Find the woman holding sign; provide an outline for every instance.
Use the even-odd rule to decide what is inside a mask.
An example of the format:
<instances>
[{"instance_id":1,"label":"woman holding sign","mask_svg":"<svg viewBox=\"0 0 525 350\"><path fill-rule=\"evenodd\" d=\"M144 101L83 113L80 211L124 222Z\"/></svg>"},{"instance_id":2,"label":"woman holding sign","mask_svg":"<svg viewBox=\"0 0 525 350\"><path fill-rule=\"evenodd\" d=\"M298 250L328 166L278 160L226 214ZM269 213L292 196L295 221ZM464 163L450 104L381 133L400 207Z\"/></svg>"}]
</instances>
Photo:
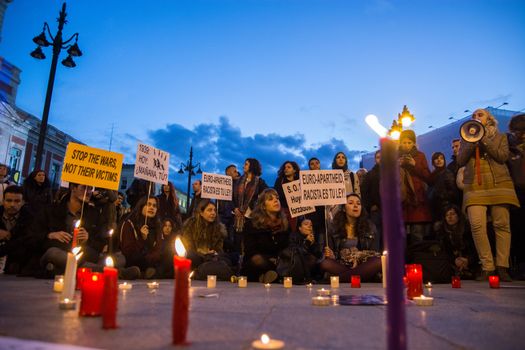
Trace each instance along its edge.
<instances>
[{"instance_id":1,"label":"woman holding sign","mask_svg":"<svg viewBox=\"0 0 525 350\"><path fill-rule=\"evenodd\" d=\"M123 222L120 229L121 249L126 258L126 263L127 267L136 266L141 270L142 277L148 279L155 277L160 260L162 238L162 234L157 213L158 207L158 201L156 197L144 197L137 202L128 219Z\"/></svg>"},{"instance_id":2,"label":"woman holding sign","mask_svg":"<svg viewBox=\"0 0 525 350\"><path fill-rule=\"evenodd\" d=\"M278 276L275 270L279 254L288 246L290 233L288 221L285 214L281 209L281 206L277 192L273 189L269 188L264 190L258 198L257 204L253 212L251 219L247 221L243 232L244 238L244 260L245 264L243 268L250 281L259 281L265 283L270 283L275 281Z\"/></svg>"},{"instance_id":3,"label":"woman holding sign","mask_svg":"<svg viewBox=\"0 0 525 350\"><path fill-rule=\"evenodd\" d=\"M323 242L325 259L321 263L321 269L326 272L332 275L337 275L343 280L350 280L350 275L360 275L362 280L373 280L376 275L381 271L381 261L379 252L370 250L373 245L376 234L376 230L374 225L368 218L361 204L361 200L359 195L353 193L347 196L347 202L342 209L338 211L334 218L333 222L329 227L328 244Z\"/></svg>"}]
</instances>

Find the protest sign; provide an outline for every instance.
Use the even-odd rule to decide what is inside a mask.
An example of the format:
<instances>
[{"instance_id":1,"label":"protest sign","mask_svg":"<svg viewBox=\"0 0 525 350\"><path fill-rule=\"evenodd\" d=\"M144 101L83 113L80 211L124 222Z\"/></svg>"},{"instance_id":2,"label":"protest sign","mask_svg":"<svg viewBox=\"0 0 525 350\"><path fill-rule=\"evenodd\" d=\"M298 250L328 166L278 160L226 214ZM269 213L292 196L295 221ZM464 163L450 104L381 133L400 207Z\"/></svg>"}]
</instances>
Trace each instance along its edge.
<instances>
[{"instance_id":1,"label":"protest sign","mask_svg":"<svg viewBox=\"0 0 525 350\"><path fill-rule=\"evenodd\" d=\"M214 199L232 201L232 185L233 181L231 176L222 175L210 173L202 172L202 185L201 198L209 198Z\"/></svg>"},{"instance_id":2,"label":"protest sign","mask_svg":"<svg viewBox=\"0 0 525 350\"><path fill-rule=\"evenodd\" d=\"M70 142L67 147L62 170L61 180L73 183L97 187L114 190L118 190L122 167L123 155L118 153L108 151Z\"/></svg>"},{"instance_id":3,"label":"protest sign","mask_svg":"<svg viewBox=\"0 0 525 350\"><path fill-rule=\"evenodd\" d=\"M339 170L317 170L301 171L299 176L300 180L300 187L302 200L301 203L304 206L334 205L346 203L346 196L345 189L344 174L342 170L338 169Z\"/></svg>"},{"instance_id":4,"label":"protest sign","mask_svg":"<svg viewBox=\"0 0 525 350\"><path fill-rule=\"evenodd\" d=\"M169 153L148 145L139 143L137 147L136 161L134 171L134 177L161 184L168 184L169 162Z\"/></svg>"},{"instance_id":5,"label":"protest sign","mask_svg":"<svg viewBox=\"0 0 525 350\"><path fill-rule=\"evenodd\" d=\"M310 213L315 212L315 207L311 206L303 206L301 203L301 199L300 180L296 180L286 183L282 184L282 186L289 209L292 218Z\"/></svg>"}]
</instances>

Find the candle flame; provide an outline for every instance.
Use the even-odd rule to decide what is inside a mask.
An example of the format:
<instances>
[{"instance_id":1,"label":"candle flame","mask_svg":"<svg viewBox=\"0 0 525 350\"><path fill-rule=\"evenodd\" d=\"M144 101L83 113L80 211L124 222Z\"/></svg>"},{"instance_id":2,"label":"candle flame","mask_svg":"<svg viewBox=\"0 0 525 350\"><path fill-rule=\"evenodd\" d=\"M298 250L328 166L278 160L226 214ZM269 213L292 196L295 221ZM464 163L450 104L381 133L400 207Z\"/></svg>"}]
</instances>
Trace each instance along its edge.
<instances>
[{"instance_id":1,"label":"candle flame","mask_svg":"<svg viewBox=\"0 0 525 350\"><path fill-rule=\"evenodd\" d=\"M388 130L383 126L379 123L377 116L373 115L374 114L370 114L365 117L365 121L369 126L375 132L381 137L386 137L388 133Z\"/></svg>"},{"instance_id":2,"label":"candle flame","mask_svg":"<svg viewBox=\"0 0 525 350\"><path fill-rule=\"evenodd\" d=\"M75 255L75 257L77 261L80 260L81 256L82 258L83 252L78 253L80 254Z\"/></svg>"},{"instance_id":3,"label":"candle flame","mask_svg":"<svg viewBox=\"0 0 525 350\"><path fill-rule=\"evenodd\" d=\"M108 233L109 237L112 237L112 235L114 231L113 229L110 229Z\"/></svg>"},{"instance_id":4,"label":"candle flame","mask_svg":"<svg viewBox=\"0 0 525 350\"><path fill-rule=\"evenodd\" d=\"M194 274L195 270L193 271L189 274L189 279L191 279Z\"/></svg>"},{"instance_id":5,"label":"candle flame","mask_svg":"<svg viewBox=\"0 0 525 350\"><path fill-rule=\"evenodd\" d=\"M390 137L394 140L399 140L401 132L397 130L394 130L390 132Z\"/></svg>"},{"instance_id":6,"label":"candle flame","mask_svg":"<svg viewBox=\"0 0 525 350\"><path fill-rule=\"evenodd\" d=\"M178 236L175 241L175 250L177 254L178 255L184 257L186 256L186 250L182 242Z\"/></svg>"},{"instance_id":7,"label":"candle flame","mask_svg":"<svg viewBox=\"0 0 525 350\"><path fill-rule=\"evenodd\" d=\"M388 254L386 250L384 252L383 250L383 255L386 256Z\"/></svg>"},{"instance_id":8,"label":"candle flame","mask_svg":"<svg viewBox=\"0 0 525 350\"><path fill-rule=\"evenodd\" d=\"M72 249L72 253L75 255L78 255L80 253L81 247L76 247Z\"/></svg>"},{"instance_id":9,"label":"candle flame","mask_svg":"<svg viewBox=\"0 0 525 350\"><path fill-rule=\"evenodd\" d=\"M77 220L75 224L75 228L78 228L80 226L81 222L80 220Z\"/></svg>"},{"instance_id":10,"label":"candle flame","mask_svg":"<svg viewBox=\"0 0 525 350\"><path fill-rule=\"evenodd\" d=\"M412 123L413 119L407 116L406 116L401 119L402 126L405 128L409 127Z\"/></svg>"},{"instance_id":11,"label":"candle flame","mask_svg":"<svg viewBox=\"0 0 525 350\"><path fill-rule=\"evenodd\" d=\"M92 281L96 281L94 282L98 281L98 275L93 274L91 277L92 277Z\"/></svg>"},{"instance_id":12,"label":"candle flame","mask_svg":"<svg viewBox=\"0 0 525 350\"><path fill-rule=\"evenodd\" d=\"M112 258L109 256L108 256L105 261L106 266L109 267L114 267L114 263Z\"/></svg>"},{"instance_id":13,"label":"candle flame","mask_svg":"<svg viewBox=\"0 0 525 350\"><path fill-rule=\"evenodd\" d=\"M270 338L267 334L263 334L260 339L263 344L269 344L270 340Z\"/></svg>"},{"instance_id":14,"label":"candle flame","mask_svg":"<svg viewBox=\"0 0 525 350\"><path fill-rule=\"evenodd\" d=\"M69 301L69 298L64 298L63 301L65 303L69 303L70 299Z\"/></svg>"}]
</instances>

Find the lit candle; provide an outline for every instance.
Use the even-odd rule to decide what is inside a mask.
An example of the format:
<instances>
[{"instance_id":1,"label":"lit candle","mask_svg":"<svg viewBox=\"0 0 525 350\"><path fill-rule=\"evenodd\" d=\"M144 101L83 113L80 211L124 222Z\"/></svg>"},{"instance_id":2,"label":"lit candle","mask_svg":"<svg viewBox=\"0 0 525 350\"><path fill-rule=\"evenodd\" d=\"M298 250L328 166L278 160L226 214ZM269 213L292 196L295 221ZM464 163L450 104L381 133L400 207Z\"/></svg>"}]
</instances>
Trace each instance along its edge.
<instances>
[{"instance_id":1,"label":"lit candle","mask_svg":"<svg viewBox=\"0 0 525 350\"><path fill-rule=\"evenodd\" d=\"M398 154L398 147L397 142L387 137L387 130L379 122L377 117L369 114L366 118L367 123L380 137L381 152L380 173L380 185L383 231L386 246L389 252L387 259L388 268L386 272L387 278L387 315L386 319L387 339L387 347L390 350L407 348L405 302L403 279L403 268L405 257L405 248L406 240L401 207Z\"/></svg>"},{"instance_id":2,"label":"lit candle","mask_svg":"<svg viewBox=\"0 0 525 350\"><path fill-rule=\"evenodd\" d=\"M82 256L81 249L80 247L75 247L72 252L67 252L67 260L64 278L64 284L61 296L61 300L67 299L71 300L75 300L75 287L76 275L77 263L78 259Z\"/></svg>"},{"instance_id":3,"label":"lit candle","mask_svg":"<svg viewBox=\"0 0 525 350\"><path fill-rule=\"evenodd\" d=\"M431 296L432 290L432 284L431 282L427 282L429 283L425 284L426 289L427 288L429 296Z\"/></svg>"},{"instance_id":4,"label":"lit candle","mask_svg":"<svg viewBox=\"0 0 525 350\"><path fill-rule=\"evenodd\" d=\"M337 289L338 287L339 289L339 276L331 276L330 279L331 288Z\"/></svg>"},{"instance_id":5,"label":"lit candle","mask_svg":"<svg viewBox=\"0 0 525 350\"><path fill-rule=\"evenodd\" d=\"M188 277L191 266L191 260L185 258L186 251L179 237L175 242L175 249L177 254L174 257L175 284L174 293L174 298L172 320L172 336L174 345L180 345L187 344L186 338L188 327L188 321L189 317L188 313L189 307L189 279Z\"/></svg>"},{"instance_id":6,"label":"lit candle","mask_svg":"<svg viewBox=\"0 0 525 350\"><path fill-rule=\"evenodd\" d=\"M419 264L407 264L406 267L407 289L407 295L408 299L412 299L423 294L423 287L422 266Z\"/></svg>"},{"instance_id":7,"label":"lit candle","mask_svg":"<svg viewBox=\"0 0 525 350\"><path fill-rule=\"evenodd\" d=\"M452 288L461 288L461 281L459 276L452 276L451 283L452 284Z\"/></svg>"},{"instance_id":8,"label":"lit candle","mask_svg":"<svg viewBox=\"0 0 525 350\"><path fill-rule=\"evenodd\" d=\"M279 340L275 339L271 339L267 334L263 334L260 339L256 340L252 342L252 348L259 350L266 350L270 349L274 350L283 349L285 345L284 341Z\"/></svg>"},{"instance_id":9,"label":"lit candle","mask_svg":"<svg viewBox=\"0 0 525 350\"><path fill-rule=\"evenodd\" d=\"M108 255L111 255L113 250L113 241L112 237L114 230L112 229L111 228L108 232Z\"/></svg>"},{"instance_id":10,"label":"lit candle","mask_svg":"<svg viewBox=\"0 0 525 350\"><path fill-rule=\"evenodd\" d=\"M292 288L292 277L284 277L283 282L284 288Z\"/></svg>"},{"instance_id":11,"label":"lit candle","mask_svg":"<svg viewBox=\"0 0 525 350\"><path fill-rule=\"evenodd\" d=\"M85 280L82 286L82 290L80 307L79 314L81 316L100 316L102 311L102 303L104 288L104 279L102 273L93 272L89 278Z\"/></svg>"},{"instance_id":12,"label":"lit candle","mask_svg":"<svg viewBox=\"0 0 525 350\"><path fill-rule=\"evenodd\" d=\"M245 276L239 276L238 279L238 287L241 288L246 288L247 286L247 277Z\"/></svg>"},{"instance_id":13,"label":"lit candle","mask_svg":"<svg viewBox=\"0 0 525 350\"><path fill-rule=\"evenodd\" d=\"M319 296L312 297L312 305L319 306L329 306L331 302L331 298L327 296L323 296L319 295Z\"/></svg>"},{"instance_id":14,"label":"lit candle","mask_svg":"<svg viewBox=\"0 0 525 350\"><path fill-rule=\"evenodd\" d=\"M68 310L75 309L76 307L76 302L75 300L71 300L67 298L63 298L65 299L60 300L59 304L59 308L64 310Z\"/></svg>"},{"instance_id":15,"label":"lit candle","mask_svg":"<svg viewBox=\"0 0 525 350\"><path fill-rule=\"evenodd\" d=\"M494 288L495 289L500 288L500 283L499 276L489 276L489 284L490 288Z\"/></svg>"},{"instance_id":16,"label":"lit candle","mask_svg":"<svg viewBox=\"0 0 525 350\"><path fill-rule=\"evenodd\" d=\"M305 284L306 288L310 289L314 286L313 285L310 281L310 283Z\"/></svg>"},{"instance_id":17,"label":"lit candle","mask_svg":"<svg viewBox=\"0 0 525 350\"><path fill-rule=\"evenodd\" d=\"M420 295L422 296L414 297L413 300L418 306L432 306L433 304L433 298L431 297L425 297L424 295Z\"/></svg>"},{"instance_id":18,"label":"lit candle","mask_svg":"<svg viewBox=\"0 0 525 350\"><path fill-rule=\"evenodd\" d=\"M331 292L331 291L327 289L322 288L317 290L317 295L320 296L330 296Z\"/></svg>"},{"instance_id":19,"label":"lit candle","mask_svg":"<svg viewBox=\"0 0 525 350\"><path fill-rule=\"evenodd\" d=\"M351 288L361 288L361 282L360 275L351 275Z\"/></svg>"},{"instance_id":20,"label":"lit candle","mask_svg":"<svg viewBox=\"0 0 525 350\"><path fill-rule=\"evenodd\" d=\"M158 289L160 284L158 282L154 281L147 283L147 287L150 289Z\"/></svg>"},{"instance_id":21,"label":"lit candle","mask_svg":"<svg viewBox=\"0 0 525 350\"><path fill-rule=\"evenodd\" d=\"M271 287L271 283L265 283L264 286L267 290L268 289Z\"/></svg>"},{"instance_id":22,"label":"lit candle","mask_svg":"<svg viewBox=\"0 0 525 350\"><path fill-rule=\"evenodd\" d=\"M72 244L72 248L74 248L77 246L78 242L78 234L81 221L79 220L77 220L74 226L73 233Z\"/></svg>"},{"instance_id":23,"label":"lit candle","mask_svg":"<svg viewBox=\"0 0 525 350\"><path fill-rule=\"evenodd\" d=\"M387 282L386 284L387 268L387 251L385 250L382 255L381 257L382 273L382 282L383 288L386 288Z\"/></svg>"},{"instance_id":24,"label":"lit candle","mask_svg":"<svg viewBox=\"0 0 525 350\"><path fill-rule=\"evenodd\" d=\"M124 291L132 289L132 287L133 287L131 283L124 282L119 284L119 288L120 290L124 290Z\"/></svg>"},{"instance_id":25,"label":"lit candle","mask_svg":"<svg viewBox=\"0 0 525 350\"><path fill-rule=\"evenodd\" d=\"M82 284L91 274L92 273L92 269L90 268L79 268L77 269L76 278L76 288L77 290L81 290Z\"/></svg>"},{"instance_id":26,"label":"lit candle","mask_svg":"<svg viewBox=\"0 0 525 350\"><path fill-rule=\"evenodd\" d=\"M55 277L53 287L53 291L56 292L61 292L63 291L64 283L64 276L62 275L55 275Z\"/></svg>"},{"instance_id":27,"label":"lit candle","mask_svg":"<svg viewBox=\"0 0 525 350\"><path fill-rule=\"evenodd\" d=\"M208 275L207 278L207 288L215 288L216 286L216 275Z\"/></svg>"},{"instance_id":28,"label":"lit candle","mask_svg":"<svg viewBox=\"0 0 525 350\"><path fill-rule=\"evenodd\" d=\"M112 329L117 328L116 319L117 308L118 298L118 270L112 266L114 266L113 261L111 257L106 257L106 267L104 267L103 278L104 276L103 291L103 302L102 309L103 329Z\"/></svg>"}]
</instances>

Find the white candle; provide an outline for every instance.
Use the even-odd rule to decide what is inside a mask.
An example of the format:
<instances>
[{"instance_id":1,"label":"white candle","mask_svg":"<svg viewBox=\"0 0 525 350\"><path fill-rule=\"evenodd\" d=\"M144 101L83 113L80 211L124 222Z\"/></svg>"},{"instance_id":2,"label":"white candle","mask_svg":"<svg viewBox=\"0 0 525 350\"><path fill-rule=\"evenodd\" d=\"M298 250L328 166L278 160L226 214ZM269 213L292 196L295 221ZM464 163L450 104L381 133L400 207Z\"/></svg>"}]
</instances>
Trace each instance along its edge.
<instances>
[{"instance_id":1,"label":"white candle","mask_svg":"<svg viewBox=\"0 0 525 350\"><path fill-rule=\"evenodd\" d=\"M284 341L279 340L275 339L271 339L267 334L263 334L260 339L256 340L252 342L252 348L259 350L260 349L264 350L271 349L275 350L278 349L283 349L285 345Z\"/></svg>"},{"instance_id":2,"label":"white candle","mask_svg":"<svg viewBox=\"0 0 525 350\"><path fill-rule=\"evenodd\" d=\"M322 288L317 290L317 295L320 296L330 296L331 292L331 291L327 289Z\"/></svg>"},{"instance_id":3,"label":"white candle","mask_svg":"<svg viewBox=\"0 0 525 350\"><path fill-rule=\"evenodd\" d=\"M312 283L308 283L304 285L306 286L306 288L310 289L314 286L313 285Z\"/></svg>"},{"instance_id":4,"label":"white candle","mask_svg":"<svg viewBox=\"0 0 525 350\"><path fill-rule=\"evenodd\" d=\"M207 278L207 288L215 288L216 286L216 275L208 275Z\"/></svg>"},{"instance_id":5,"label":"white candle","mask_svg":"<svg viewBox=\"0 0 525 350\"><path fill-rule=\"evenodd\" d=\"M150 289L155 289L159 288L159 283L155 281L152 281L147 283L147 287Z\"/></svg>"},{"instance_id":6,"label":"white candle","mask_svg":"<svg viewBox=\"0 0 525 350\"><path fill-rule=\"evenodd\" d=\"M267 290L268 289L271 287L271 283L265 283L264 286Z\"/></svg>"},{"instance_id":7,"label":"white candle","mask_svg":"<svg viewBox=\"0 0 525 350\"><path fill-rule=\"evenodd\" d=\"M382 273L382 282L383 288L386 288L386 284L387 268L387 251L384 251L381 257Z\"/></svg>"},{"instance_id":8,"label":"white candle","mask_svg":"<svg viewBox=\"0 0 525 350\"><path fill-rule=\"evenodd\" d=\"M119 289L122 290L128 290L132 289L132 284L125 282L120 284L119 285Z\"/></svg>"},{"instance_id":9,"label":"white candle","mask_svg":"<svg viewBox=\"0 0 525 350\"><path fill-rule=\"evenodd\" d=\"M63 291L64 283L64 276L62 275L56 275L55 278L53 287L53 291L56 292L61 292Z\"/></svg>"},{"instance_id":10,"label":"white candle","mask_svg":"<svg viewBox=\"0 0 525 350\"><path fill-rule=\"evenodd\" d=\"M241 288L246 288L247 286L247 277L245 276L239 276L238 279L238 287Z\"/></svg>"},{"instance_id":11,"label":"white candle","mask_svg":"<svg viewBox=\"0 0 525 350\"><path fill-rule=\"evenodd\" d=\"M286 288L292 288L292 277L284 277L283 284L285 289Z\"/></svg>"},{"instance_id":12,"label":"white candle","mask_svg":"<svg viewBox=\"0 0 525 350\"><path fill-rule=\"evenodd\" d=\"M339 276L331 276L330 279L331 288L337 289L338 287L339 289Z\"/></svg>"},{"instance_id":13,"label":"white candle","mask_svg":"<svg viewBox=\"0 0 525 350\"><path fill-rule=\"evenodd\" d=\"M77 267L77 260L81 257L82 253L80 253L81 247L75 247L72 252L67 252L67 260L65 273L64 280L64 284L60 300L68 299L71 300L75 300L76 275Z\"/></svg>"},{"instance_id":14,"label":"white candle","mask_svg":"<svg viewBox=\"0 0 525 350\"><path fill-rule=\"evenodd\" d=\"M331 298L326 296L315 296L317 297L312 297L312 305L319 306L329 306L331 301Z\"/></svg>"},{"instance_id":15,"label":"white candle","mask_svg":"<svg viewBox=\"0 0 525 350\"><path fill-rule=\"evenodd\" d=\"M67 298L63 298L65 299L60 300L59 304L59 308L64 310L68 310L75 309L76 307L76 302L75 300L71 300Z\"/></svg>"},{"instance_id":16,"label":"white candle","mask_svg":"<svg viewBox=\"0 0 525 350\"><path fill-rule=\"evenodd\" d=\"M418 297L414 297L413 300L418 306L432 306L433 304L433 297L426 297L423 295L422 295Z\"/></svg>"}]
</instances>

